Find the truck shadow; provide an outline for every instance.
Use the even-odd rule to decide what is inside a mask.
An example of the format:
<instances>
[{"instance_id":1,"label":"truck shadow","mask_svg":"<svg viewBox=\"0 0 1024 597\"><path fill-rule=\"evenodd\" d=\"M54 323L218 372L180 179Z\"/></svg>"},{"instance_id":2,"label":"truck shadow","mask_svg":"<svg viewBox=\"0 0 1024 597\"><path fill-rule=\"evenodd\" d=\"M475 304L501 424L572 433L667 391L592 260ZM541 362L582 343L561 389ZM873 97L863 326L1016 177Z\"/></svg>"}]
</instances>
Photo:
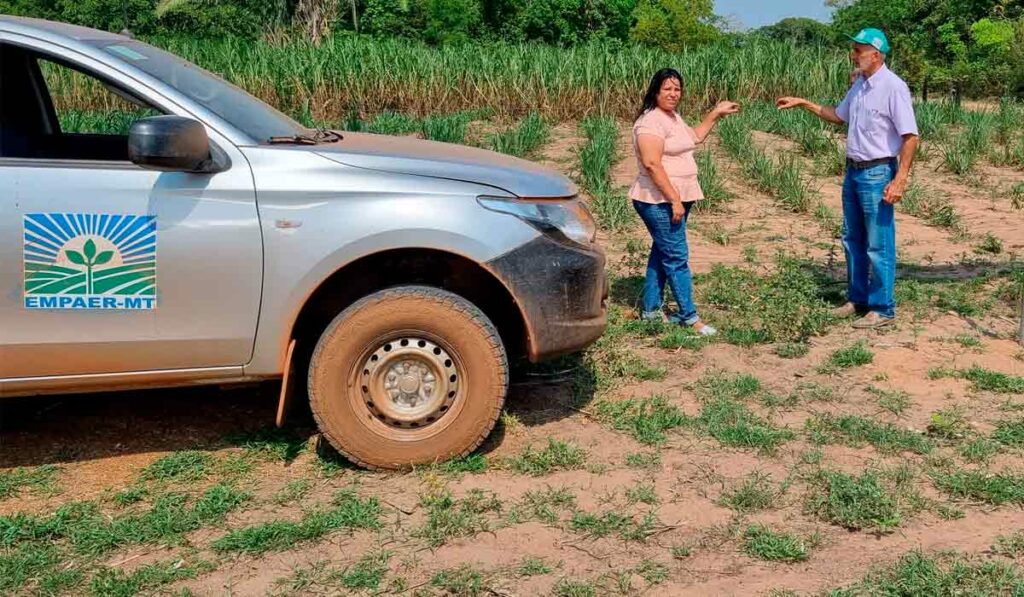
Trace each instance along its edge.
<instances>
[{"instance_id":1,"label":"truck shadow","mask_svg":"<svg viewBox=\"0 0 1024 597\"><path fill-rule=\"evenodd\" d=\"M85 395L41 396L0 400L0 468L23 467L99 460L130 455L185 450L215 450L241 446L268 433L287 438L288 443L300 447L318 433L303 394L296 395L285 429L273 430L279 390L278 381L225 388L212 387L152 390ZM575 369L571 376L556 378L516 373L505 407L527 426L538 425L574 414L574 388L586 382ZM479 451L486 453L501 445L504 439L504 427L500 422ZM320 442L319 456L342 466L348 465L326 442Z\"/></svg>"}]
</instances>

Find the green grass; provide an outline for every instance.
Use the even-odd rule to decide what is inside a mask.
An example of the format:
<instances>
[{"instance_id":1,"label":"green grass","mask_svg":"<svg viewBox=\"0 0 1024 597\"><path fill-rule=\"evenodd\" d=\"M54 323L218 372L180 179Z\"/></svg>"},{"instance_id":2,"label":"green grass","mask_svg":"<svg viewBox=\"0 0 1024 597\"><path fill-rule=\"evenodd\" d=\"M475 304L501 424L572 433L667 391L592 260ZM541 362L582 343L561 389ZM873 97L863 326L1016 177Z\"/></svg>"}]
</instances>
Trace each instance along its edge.
<instances>
[{"instance_id":1,"label":"green grass","mask_svg":"<svg viewBox=\"0 0 1024 597\"><path fill-rule=\"evenodd\" d=\"M976 365L974 365L967 369L933 369L929 371L929 377L935 379L953 377L970 381L972 389L976 391L987 391L996 393L1019 394L1024 393L1024 377L1007 374L986 369Z\"/></svg>"},{"instance_id":2,"label":"green grass","mask_svg":"<svg viewBox=\"0 0 1024 597\"><path fill-rule=\"evenodd\" d=\"M809 347L806 343L800 342L790 342L776 345L773 352L778 356L787 359L796 359L801 358L807 355L809 351Z\"/></svg>"},{"instance_id":3,"label":"green grass","mask_svg":"<svg viewBox=\"0 0 1024 597\"><path fill-rule=\"evenodd\" d=\"M308 438L302 436L292 429L267 426L248 433L230 436L227 441L243 449L245 453L257 459L267 461L292 462L305 450Z\"/></svg>"},{"instance_id":4,"label":"green grass","mask_svg":"<svg viewBox=\"0 0 1024 597\"><path fill-rule=\"evenodd\" d=\"M814 382L799 382L794 388L788 401L794 404L812 402L838 402L842 400L842 396L836 394L835 390L830 386Z\"/></svg>"},{"instance_id":5,"label":"green grass","mask_svg":"<svg viewBox=\"0 0 1024 597\"><path fill-rule=\"evenodd\" d=\"M439 571L430 579L430 584L445 594L466 596L470 597L492 593L490 580L481 572L468 563L459 567Z\"/></svg>"},{"instance_id":6,"label":"green grass","mask_svg":"<svg viewBox=\"0 0 1024 597\"><path fill-rule=\"evenodd\" d=\"M639 452L635 453L628 453L625 457L625 464L631 468L638 469L656 469L661 467L661 455L657 452Z\"/></svg>"},{"instance_id":7,"label":"green grass","mask_svg":"<svg viewBox=\"0 0 1024 597\"><path fill-rule=\"evenodd\" d=\"M953 497L980 501L996 505L1007 503L1020 505L1024 503L1024 476L1010 473L992 473L982 470L961 470L953 472L933 472L931 476L933 481L937 488Z\"/></svg>"},{"instance_id":8,"label":"green grass","mask_svg":"<svg viewBox=\"0 0 1024 597\"><path fill-rule=\"evenodd\" d=\"M663 396L654 396L649 398L618 400L604 400L595 404L594 413L598 419L610 425L616 430L626 432L639 442L646 445L663 445L667 439L665 432L686 425L689 419Z\"/></svg>"},{"instance_id":9,"label":"green grass","mask_svg":"<svg viewBox=\"0 0 1024 597\"><path fill-rule=\"evenodd\" d=\"M100 597L130 597L143 592L149 592L160 587L180 580L194 578L201 572L211 569L213 564L185 565L183 560L169 560L146 565L129 572L110 568L102 569L92 578L89 589L91 594Z\"/></svg>"},{"instance_id":10,"label":"green grass","mask_svg":"<svg viewBox=\"0 0 1024 597\"><path fill-rule=\"evenodd\" d=\"M696 421L697 426L723 444L732 447L755 449L763 453L774 453L780 445L793 438L794 434L789 430L773 426L770 422L754 413L744 404L725 398L718 398L705 403Z\"/></svg>"},{"instance_id":11,"label":"green grass","mask_svg":"<svg viewBox=\"0 0 1024 597\"><path fill-rule=\"evenodd\" d=\"M596 191L607 188L610 184L611 170L618 155L617 151L618 129L615 120L610 118L595 118L584 119L580 124L580 128L586 139L586 143L580 152L580 169L584 188L592 191Z\"/></svg>"},{"instance_id":12,"label":"green grass","mask_svg":"<svg viewBox=\"0 0 1024 597\"><path fill-rule=\"evenodd\" d=\"M1024 446L1024 417L1010 420L1001 420L996 423L996 428L992 435L995 440L1005 445L1019 448Z\"/></svg>"},{"instance_id":13,"label":"green grass","mask_svg":"<svg viewBox=\"0 0 1024 597\"><path fill-rule=\"evenodd\" d=\"M846 369L866 365L872 363L874 359L874 354L868 347L866 341L857 341L854 344L838 349L830 354L828 364L841 369Z\"/></svg>"},{"instance_id":14,"label":"green grass","mask_svg":"<svg viewBox=\"0 0 1024 597\"><path fill-rule=\"evenodd\" d=\"M27 585L38 587L37 592L43 594L58 594L68 592L82 583L85 573L71 561L72 556L54 545L45 542L24 543L14 548L5 548L0 551L0 594L16 594Z\"/></svg>"},{"instance_id":15,"label":"green grass","mask_svg":"<svg viewBox=\"0 0 1024 597\"><path fill-rule=\"evenodd\" d=\"M215 552L258 554L289 549L299 544L318 539L334 531L379 528L381 509L377 498L362 499L349 491L342 491L336 494L329 509L309 511L298 521L274 521L233 530L212 542L211 547Z\"/></svg>"},{"instance_id":16,"label":"green grass","mask_svg":"<svg viewBox=\"0 0 1024 597\"><path fill-rule=\"evenodd\" d=\"M598 594L597 590L593 584L589 582L565 578L562 578L555 586L552 593L552 597L596 597Z\"/></svg>"},{"instance_id":17,"label":"green grass","mask_svg":"<svg viewBox=\"0 0 1024 597\"><path fill-rule=\"evenodd\" d=\"M60 468L55 465L50 464L29 468L22 467L0 472L0 501L18 496L22 491L27 489L31 491L51 493L56 491L56 478L60 472Z\"/></svg>"},{"instance_id":18,"label":"green grass","mask_svg":"<svg viewBox=\"0 0 1024 597\"><path fill-rule=\"evenodd\" d=\"M990 233L986 233L979 243L974 246L974 251L977 253L991 255L998 255L1002 253L1004 248L1002 240Z\"/></svg>"},{"instance_id":19,"label":"green grass","mask_svg":"<svg viewBox=\"0 0 1024 597\"><path fill-rule=\"evenodd\" d=\"M985 438L976 438L958 446L958 453L965 459L971 462L978 463L984 463L989 461L991 457L999 453L1001 449L1000 444L992 440Z\"/></svg>"},{"instance_id":20,"label":"green grass","mask_svg":"<svg viewBox=\"0 0 1024 597\"><path fill-rule=\"evenodd\" d=\"M708 107L720 98L773 100L780 92L815 98L840 98L847 87L848 59L840 48L801 46L768 40L753 40L738 47L728 42L688 48L686 52L672 53L633 44L620 48L597 42L561 47L531 43L473 43L432 46L407 39L336 35L312 45L303 35L287 40L259 41L234 37L210 38L163 37L151 41L221 76L288 113L296 113L305 102L317 119L339 120L354 108L370 115L387 110L424 115L442 105L454 110L488 108L503 116L522 114L541 106L545 116L560 121L578 119L594 112L634 118L637 98L642 97L648 75L667 63L679 69L686 81L687 101L694 106ZM69 81L55 89L67 103L86 104L91 97L72 88Z\"/></svg>"},{"instance_id":21,"label":"green grass","mask_svg":"<svg viewBox=\"0 0 1024 597\"><path fill-rule=\"evenodd\" d=\"M1011 187L1009 193L1011 201L1011 205L1013 209L1020 210L1024 209L1024 182L1015 184ZM1020 166L1024 169L1024 140L1022 140L1020 147Z\"/></svg>"},{"instance_id":22,"label":"green grass","mask_svg":"<svg viewBox=\"0 0 1024 597\"><path fill-rule=\"evenodd\" d=\"M831 471L821 471L813 481L815 486L808 498L807 508L825 521L852 530L860 530L864 529L886 532L900 525L902 518L899 500L895 494L884 486L876 473L870 471L858 476L852 476L841 472Z\"/></svg>"},{"instance_id":23,"label":"green grass","mask_svg":"<svg viewBox=\"0 0 1024 597\"><path fill-rule=\"evenodd\" d=\"M667 566L658 562L648 559L644 559L634 568L632 572L638 575L642 578L650 585L657 585L662 583L669 578L669 570Z\"/></svg>"},{"instance_id":24,"label":"green grass","mask_svg":"<svg viewBox=\"0 0 1024 597\"><path fill-rule=\"evenodd\" d=\"M463 144L466 138L467 126L473 118L474 114L470 112L458 112L453 114L443 115L431 115L424 118L421 123L421 132L424 139L448 143Z\"/></svg>"},{"instance_id":25,"label":"green grass","mask_svg":"<svg viewBox=\"0 0 1024 597\"><path fill-rule=\"evenodd\" d=\"M375 591L379 589L382 582L388 571L388 563L392 555L389 551L371 551L350 566L331 575L328 580L336 580L343 588L353 590Z\"/></svg>"},{"instance_id":26,"label":"green grass","mask_svg":"<svg viewBox=\"0 0 1024 597\"><path fill-rule=\"evenodd\" d=\"M629 488L626 492L627 503L631 504L642 503L648 505L656 505L659 501L654 483L641 483Z\"/></svg>"},{"instance_id":27,"label":"green grass","mask_svg":"<svg viewBox=\"0 0 1024 597\"><path fill-rule=\"evenodd\" d=\"M538 112L532 112L514 128L494 135L489 142L492 150L519 157L527 157L531 155L550 138L549 126Z\"/></svg>"},{"instance_id":28,"label":"green grass","mask_svg":"<svg viewBox=\"0 0 1024 597\"><path fill-rule=\"evenodd\" d=\"M275 493L272 499L274 503L281 505L297 502L306 496L312 488L311 480L304 478L289 480L282 489Z\"/></svg>"},{"instance_id":29,"label":"green grass","mask_svg":"<svg viewBox=\"0 0 1024 597\"><path fill-rule=\"evenodd\" d=\"M755 471L747 475L742 482L725 491L719 499L719 503L741 513L749 513L772 508L781 495L780 489L773 483L770 475Z\"/></svg>"},{"instance_id":30,"label":"green grass","mask_svg":"<svg viewBox=\"0 0 1024 597\"><path fill-rule=\"evenodd\" d=\"M915 431L899 428L887 423L881 423L854 415L844 415L838 416L827 413L821 413L806 420L805 427L812 441L818 444L840 443L857 447L866 443L885 453L897 453L907 451L919 454L929 454L934 446L928 438Z\"/></svg>"},{"instance_id":31,"label":"green grass","mask_svg":"<svg viewBox=\"0 0 1024 597\"><path fill-rule=\"evenodd\" d=\"M578 510L573 515L569 523L569 529L590 538L602 538L614 534L626 541L646 542L647 538L653 534L657 522L653 514L647 514L638 520L637 517L625 514L618 511L608 511L598 514Z\"/></svg>"},{"instance_id":32,"label":"green grass","mask_svg":"<svg viewBox=\"0 0 1024 597\"><path fill-rule=\"evenodd\" d=\"M167 481L190 482L202 479L210 474L215 459L210 453L192 450L187 450L173 453L158 459L143 469L140 475L140 481Z\"/></svg>"},{"instance_id":33,"label":"green grass","mask_svg":"<svg viewBox=\"0 0 1024 597\"><path fill-rule=\"evenodd\" d=\"M709 317L720 323L721 338L727 342L740 345L783 342L804 342L810 337L824 334L836 321L826 300L825 279L814 271L807 262L780 255L775 261L774 267L766 273L762 268L716 265L710 273L695 276L699 302L708 306Z\"/></svg>"},{"instance_id":34,"label":"green grass","mask_svg":"<svg viewBox=\"0 0 1024 597\"><path fill-rule=\"evenodd\" d=\"M509 460L509 465L511 469L519 473L535 476L545 475L558 470L576 470L581 468L585 465L587 458L587 452L572 442L563 442L549 437L546 446L542 449L538 450L531 444L527 446L517 455Z\"/></svg>"},{"instance_id":35,"label":"green grass","mask_svg":"<svg viewBox=\"0 0 1024 597\"><path fill-rule=\"evenodd\" d=\"M690 328L678 326L671 329L658 340L658 346L664 349L674 349L683 348L689 350L699 350L706 346L713 341L707 337L702 336Z\"/></svg>"},{"instance_id":36,"label":"green grass","mask_svg":"<svg viewBox=\"0 0 1024 597\"><path fill-rule=\"evenodd\" d=\"M815 194L810 185L810 178L803 172L797 159L786 154L773 159L754 143L750 134L751 118L745 114L725 120L719 126L719 136L726 151L736 160L755 188L772 196L784 207L798 213L808 213L815 202Z\"/></svg>"},{"instance_id":37,"label":"green grass","mask_svg":"<svg viewBox=\"0 0 1024 597\"><path fill-rule=\"evenodd\" d=\"M757 378L749 374L711 371L705 374L697 383L698 394L703 397L712 398L746 399L758 396L763 390L761 383Z\"/></svg>"},{"instance_id":38,"label":"green grass","mask_svg":"<svg viewBox=\"0 0 1024 597\"><path fill-rule=\"evenodd\" d=\"M910 407L912 402L910 396L907 392L900 390L890 390L879 388L872 386L867 386L866 391L876 397L876 403L883 409L895 415L901 415Z\"/></svg>"},{"instance_id":39,"label":"green grass","mask_svg":"<svg viewBox=\"0 0 1024 597\"><path fill-rule=\"evenodd\" d=\"M704 375L696 384L696 391L702 403L701 413L691 422L698 428L725 445L736 447L756 449L764 453L773 453L780 445L793 437L791 430L776 428L766 419L758 415L739 400L762 396L764 392L759 380L747 374L735 374L713 371Z\"/></svg>"},{"instance_id":40,"label":"green grass","mask_svg":"<svg viewBox=\"0 0 1024 597\"><path fill-rule=\"evenodd\" d=\"M1024 530L1017 530L1008 535L998 535L992 548L992 551L997 554L1012 558L1018 558L1024 555Z\"/></svg>"},{"instance_id":41,"label":"green grass","mask_svg":"<svg viewBox=\"0 0 1024 597\"><path fill-rule=\"evenodd\" d=\"M527 491L519 503L512 507L509 513L509 520L514 523L518 523L535 520L548 524L554 524L559 521L561 514L574 511L576 506L576 499L572 491L566 488L559 488L547 487L546 489Z\"/></svg>"},{"instance_id":42,"label":"green grass","mask_svg":"<svg viewBox=\"0 0 1024 597\"><path fill-rule=\"evenodd\" d=\"M932 226L955 231L961 226L961 219L950 199L947 195L938 193L913 181L908 187L903 198L897 205L900 210L908 214L921 219Z\"/></svg>"},{"instance_id":43,"label":"green grass","mask_svg":"<svg viewBox=\"0 0 1024 597\"><path fill-rule=\"evenodd\" d=\"M503 506L494 494L489 495L478 489L473 489L463 499L455 499L450 492L422 496L420 502L426 513L426 519L421 526L413 531L413 536L424 540L432 547L437 547L454 538L475 536L477 533L489 531L491 527L490 514L500 513Z\"/></svg>"},{"instance_id":44,"label":"green grass","mask_svg":"<svg viewBox=\"0 0 1024 597\"><path fill-rule=\"evenodd\" d=\"M957 175L961 176L971 173L974 169L979 156L978 154L963 137L957 137L946 144L943 148L943 163L947 170Z\"/></svg>"},{"instance_id":45,"label":"green grass","mask_svg":"<svg viewBox=\"0 0 1024 597\"><path fill-rule=\"evenodd\" d=\"M634 220L633 211L627 199L611 188L611 170L619 155L617 150L618 130L615 120L611 118L589 117L580 122L580 128L587 140L579 153L580 184L592 198L591 207L601 227L611 231L621 230Z\"/></svg>"},{"instance_id":46,"label":"green grass","mask_svg":"<svg viewBox=\"0 0 1024 597\"><path fill-rule=\"evenodd\" d=\"M718 166L711 151L706 149L696 152L695 157L698 169L698 181L705 198L695 204L695 208L698 213L715 213L723 211L726 205L733 200L734 196L726 187Z\"/></svg>"},{"instance_id":47,"label":"green grass","mask_svg":"<svg viewBox=\"0 0 1024 597\"><path fill-rule=\"evenodd\" d=\"M464 457L457 458L446 461L433 466L432 469L446 474L459 475L468 473L473 474L481 474L487 471L490 465L489 461L485 455L477 453L473 453Z\"/></svg>"},{"instance_id":48,"label":"green grass","mask_svg":"<svg viewBox=\"0 0 1024 597\"><path fill-rule=\"evenodd\" d=\"M744 533L743 551L749 555L767 561L794 562L807 560L809 549L805 541L790 534L776 532L763 525L753 525L748 527Z\"/></svg>"},{"instance_id":49,"label":"green grass","mask_svg":"<svg viewBox=\"0 0 1024 597\"><path fill-rule=\"evenodd\" d=\"M66 133L105 134L128 135L132 123L142 118L160 115L158 111L147 109L126 110L108 109L98 110L86 110L66 109L58 110L57 114L60 122L61 132Z\"/></svg>"},{"instance_id":50,"label":"green grass","mask_svg":"<svg viewBox=\"0 0 1024 597\"><path fill-rule=\"evenodd\" d=\"M970 425L966 420L963 414L962 410L953 408L935 412L931 414L926 430L929 436L948 441L955 441L965 438L971 431Z\"/></svg>"},{"instance_id":51,"label":"green grass","mask_svg":"<svg viewBox=\"0 0 1024 597\"><path fill-rule=\"evenodd\" d=\"M1001 595L1018 595L1024 592L1024 578L1018 568L1001 562L982 559L968 559L956 554L930 555L915 551L905 555L892 565L873 569L864 579L850 586L834 590L829 593L832 597L857 597L865 595L917 596L944 597Z\"/></svg>"},{"instance_id":52,"label":"green grass","mask_svg":"<svg viewBox=\"0 0 1024 597\"><path fill-rule=\"evenodd\" d=\"M689 557L692 555L692 551L691 547L678 545L670 548L670 553L674 559L684 559Z\"/></svg>"},{"instance_id":53,"label":"green grass","mask_svg":"<svg viewBox=\"0 0 1024 597\"><path fill-rule=\"evenodd\" d=\"M968 334L958 334L960 335L953 336L951 340L964 348L978 348L982 346L981 340L976 336Z\"/></svg>"},{"instance_id":54,"label":"green grass","mask_svg":"<svg viewBox=\"0 0 1024 597\"><path fill-rule=\"evenodd\" d=\"M172 542L178 540L186 533L222 522L228 513L235 510L250 499L250 495L223 484L210 487L194 500L184 493L168 493L159 495L148 510L111 516L101 511L95 502L74 502L63 505L52 516L42 517L20 514L0 518L0 547L10 547L38 541L67 541L80 555L99 556L126 545Z\"/></svg>"},{"instance_id":55,"label":"green grass","mask_svg":"<svg viewBox=\"0 0 1024 597\"><path fill-rule=\"evenodd\" d=\"M413 116L389 111L378 113L366 126L366 130L373 133L396 136L407 135L413 134L422 131L422 126L421 121Z\"/></svg>"},{"instance_id":56,"label":"green grass","mask_svg":"<svg viewBox=\"0 0 1024 597\"><path fill-rule=\"evenodd\" d=\"M551 573L553 569L544 559L536 557L527 556L522 559L516 569L517 576L526 577L544 575Z\"/></svg>"}]
</instances>

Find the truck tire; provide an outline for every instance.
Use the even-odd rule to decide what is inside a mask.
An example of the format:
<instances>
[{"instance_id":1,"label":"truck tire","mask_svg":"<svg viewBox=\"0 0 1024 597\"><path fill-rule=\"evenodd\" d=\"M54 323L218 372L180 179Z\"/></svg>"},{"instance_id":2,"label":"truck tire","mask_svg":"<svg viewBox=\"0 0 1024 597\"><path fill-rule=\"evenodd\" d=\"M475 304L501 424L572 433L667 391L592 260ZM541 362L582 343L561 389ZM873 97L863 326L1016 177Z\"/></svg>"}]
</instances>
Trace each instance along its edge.
<instances>
[{"instance_id":1,"label":"truck tire","mask_svg":"<svg viewBox=\"0 0 1024 597\"><path fill-rule=\"evenodd\" d=\"M358 465L378 469L398 469L467 455L486 439L498 419L508 390L508 363L504 347L495 326L478 308L459 296L437 288L421 286L402 286L376 292L349 306L328 325L314 349L309 368L308 387L312 412L323 435L337 450Z\"/></svg>"}]
</instances>

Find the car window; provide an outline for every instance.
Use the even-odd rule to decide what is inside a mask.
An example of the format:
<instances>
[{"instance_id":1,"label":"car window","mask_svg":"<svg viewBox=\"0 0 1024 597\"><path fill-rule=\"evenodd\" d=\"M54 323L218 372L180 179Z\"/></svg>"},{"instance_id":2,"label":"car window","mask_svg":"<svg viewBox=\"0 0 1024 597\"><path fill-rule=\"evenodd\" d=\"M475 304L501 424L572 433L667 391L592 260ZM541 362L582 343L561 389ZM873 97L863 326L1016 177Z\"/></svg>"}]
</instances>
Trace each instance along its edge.
<instances>
[{"instance_id":1,"label":"car window","mask_svg":"<svg viewBox=\"0 0 1024 597\"><path fill-rule=\"evenodd\" d=\"M0 70L3 74L3 83L0 87L0 157L55 160L129 161L127 133L132 123L140 118L160 114L158 110L86 70L72 67L61 59L13 45L0 44Z\"/></svg>"},{"instance_id":2,"label":"car window","mask_svg":"<svg viewBox=\"0 0 1024 597\"><path fill-rule=\"evenodd\" d=\"M168 52L134 40L127 40L115 42L86 40L109 54L169 85L202 106L257 142L264 143L272 137L282 137L308 133L307 129L294 120L232 84L205 70Z\"/></svg>"},{"instance_id":3,"label":"car window","mask_svg":"<svg viewBox=\"0 0 1024 597\"><path fill-rule=\"evenodd\" d=\"M54 62L39 57L38 63L50 95L59 124L61 133L70 134L111 135L126 136L132 123L141 118L160 115L160 111L154 109L105 84L96 78Z\"/></svg>"}]
</instances>

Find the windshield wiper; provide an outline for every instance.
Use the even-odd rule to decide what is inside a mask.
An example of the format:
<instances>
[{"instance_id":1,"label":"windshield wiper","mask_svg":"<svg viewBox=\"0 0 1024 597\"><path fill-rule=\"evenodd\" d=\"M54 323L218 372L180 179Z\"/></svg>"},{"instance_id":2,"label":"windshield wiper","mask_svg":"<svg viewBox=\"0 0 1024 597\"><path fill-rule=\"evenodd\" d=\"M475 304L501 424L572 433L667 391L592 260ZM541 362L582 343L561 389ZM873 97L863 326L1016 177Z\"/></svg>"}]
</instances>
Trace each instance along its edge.
<instances>
[{"instance_id":1,"label":"windshield wiper","mask_svg":"<svg viewBox=\"0 0 1024 597\"><path fill-rule=\"evenodd\" d=\"M342 135L334 131L322 128L312 130L312 134L301 134L282 136L275 136L267 139L267 144L287 144L316 145L322 143L332 143L342 140Z\"/></svg>"}]
</instances>

